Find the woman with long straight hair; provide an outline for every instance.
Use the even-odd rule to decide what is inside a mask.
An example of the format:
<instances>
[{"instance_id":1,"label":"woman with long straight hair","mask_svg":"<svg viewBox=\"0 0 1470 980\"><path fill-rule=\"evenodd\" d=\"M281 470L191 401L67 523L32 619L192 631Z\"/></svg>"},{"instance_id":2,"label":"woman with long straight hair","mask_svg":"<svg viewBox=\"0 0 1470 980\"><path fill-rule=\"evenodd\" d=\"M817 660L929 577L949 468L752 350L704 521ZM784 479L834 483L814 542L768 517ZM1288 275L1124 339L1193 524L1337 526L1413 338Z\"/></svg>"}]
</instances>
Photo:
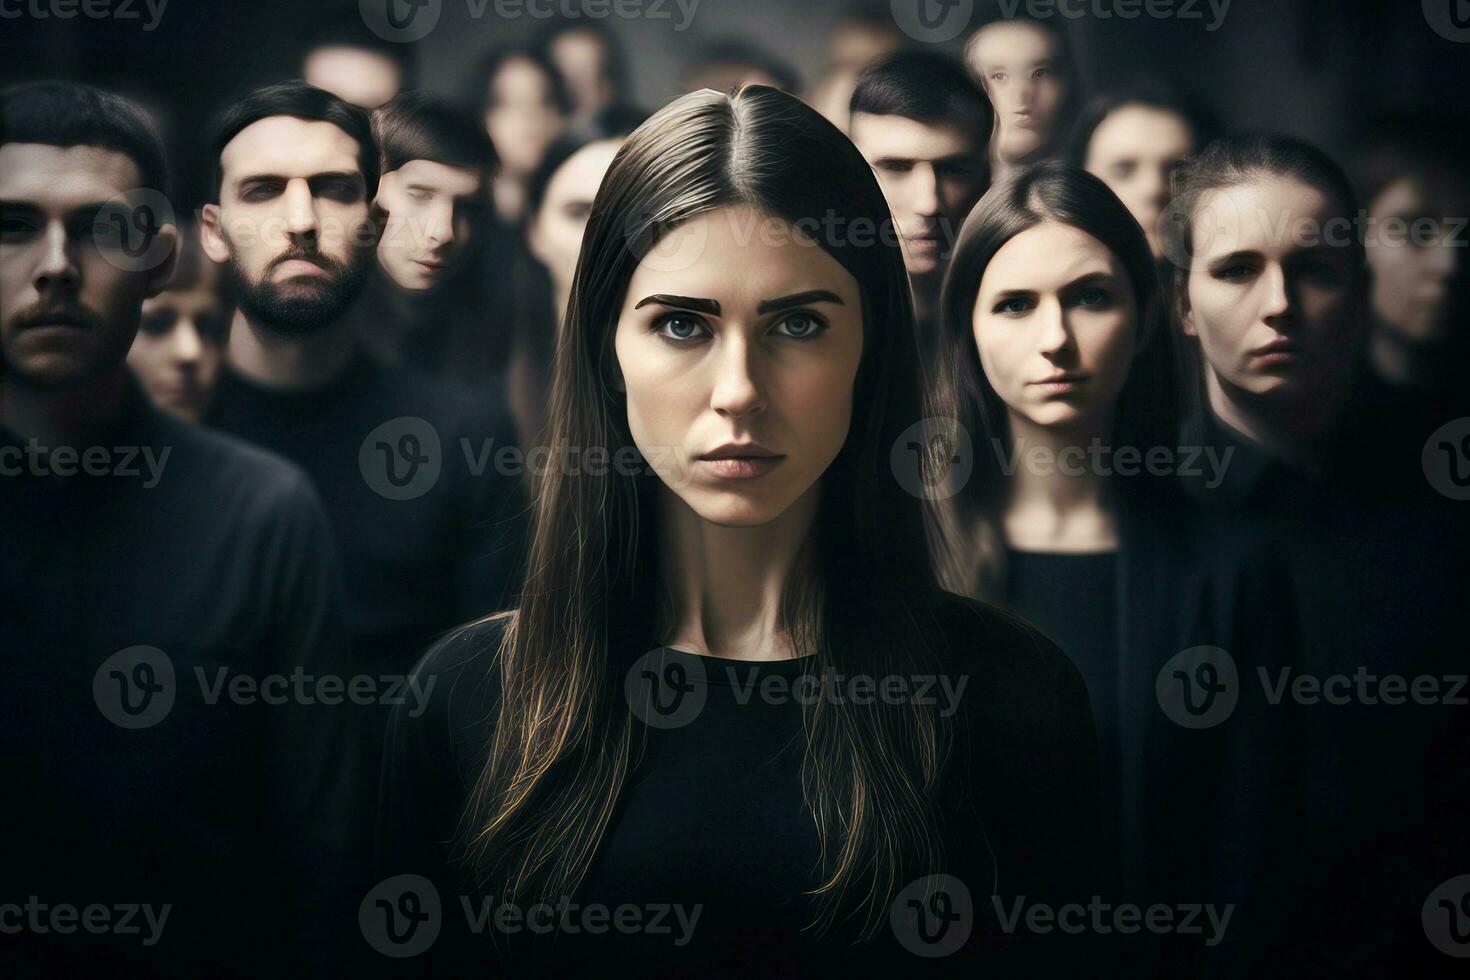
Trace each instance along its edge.
<instances>
[{"instance_id":1,"label":"woman with long straight hair","mask_svg":"<svg viewBox=\"0 0 1470 980\"><path fill-rule=\"evenodd\" d=\"M1130 884L1140 860L1138 832L1125 826L1137 803L1123 787L1136 782L1144 727L1154 712L1154 661L1178 636L1168 572L1180 568L1184 536L1168 477L1177 466L1174 361L1168 334L1160 328L1156 270L1145 235L1122 202L1097 177L1061 162L1047 162L1015 172L984 195L961 230L943 291L937 410L955 421L974 454L969 479L951 495L937 498L931 513L941 583L955 592L988 599L1034 621L1074 659L1087 681L1100 736L1105 853L1119 853Z\"/></svg>"},{"instance_id":2,"label":"woman with long straight hair","mask_svg":"<svg viewBox=\"0 0 1470 980\"><path fill-rule=\"evenodd\" d=\"M548 432L551 459L540 474L527 576L518 607L462 629L429 652L414 677L427 702L398 709L390 726L379 816L383 884L363 909L424 909L421 895L404 904L404 873L426 877L445 911L433 953L458 971L508 959L519 971L593 957L663 975L810 975L815 969L912 968L1070 953L1076 937L1026 927L1028 903L1082 900L1092 893L1095 736L1083 681L1061 652L1019 619L936 588L920 504L926 484L903 465L922 414L911 301L891 218L870 168L845 136L797 99L770 87L746 86L726 96L706 89L674 100L634 132L618 153L594 201L554 366ZM404 928L385 924L368 939L390 945Z\"/></svg>"}]
</instances>

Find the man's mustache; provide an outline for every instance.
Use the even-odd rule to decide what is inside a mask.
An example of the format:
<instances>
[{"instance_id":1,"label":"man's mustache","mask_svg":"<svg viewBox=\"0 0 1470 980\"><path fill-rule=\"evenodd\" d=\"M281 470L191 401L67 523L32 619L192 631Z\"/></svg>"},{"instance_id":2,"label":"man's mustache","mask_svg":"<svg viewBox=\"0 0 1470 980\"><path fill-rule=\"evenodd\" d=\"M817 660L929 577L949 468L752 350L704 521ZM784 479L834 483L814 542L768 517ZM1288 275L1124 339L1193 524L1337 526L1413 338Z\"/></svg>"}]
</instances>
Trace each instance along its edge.
<instances>
[{"instance_id":1,"label":"man's mustache","mask_svg":"<svg viewBox=\"0 0 1470 980\"><path fill-rule=\"evenodd\" d=\"M46 325L67 325L89 329L97 329L102 327L103 319L93 311L82 306L73 304L56 306L38 306L19 313L12 322L17 329Z\"/></svg>"},{"instance_id":2,"label":"man's mustache","mask_svg":"<svg viewBox=\"0 0 1470 980\"><path fill-rule=\"evenodd\" d=\"M327 271L339 273L345 269L345 264L319 251L296 248L291 248L271 260L266 269L267 274L286 262L291 261L305 261L316 265Z\"/></svg>"}]
</instances>

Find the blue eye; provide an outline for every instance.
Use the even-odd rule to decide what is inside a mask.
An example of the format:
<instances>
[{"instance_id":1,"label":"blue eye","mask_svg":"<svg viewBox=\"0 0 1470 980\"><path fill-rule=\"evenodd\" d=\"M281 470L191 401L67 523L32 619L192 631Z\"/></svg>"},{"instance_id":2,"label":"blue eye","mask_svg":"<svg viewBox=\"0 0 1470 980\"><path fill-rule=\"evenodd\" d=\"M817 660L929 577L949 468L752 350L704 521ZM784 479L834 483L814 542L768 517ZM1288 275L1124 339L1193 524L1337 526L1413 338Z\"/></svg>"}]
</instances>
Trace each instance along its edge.
<instances>
[{"instance_id":1,"label":"blue eye","mask_svg":"<svg viewBox=\"0 0 1470 980\"><path fill-rule=\"evenodd\" d=\"M1250 273L1250 269L1244 265L1238 264L1218 270L1214 273L1215 278L1229 282L1237 281L1244 278Z\"/></svg>"},{"instance_id":2,"label":"blue eye","mask_svg":"<svg viewBox=\"0 0 1470 980\"><path fill-rule=\"evenodd\" d=\"M1028 300L1020 298L1010 298L1001 301L994 306L992 312L996 314L1014 316L1022 314L1029 311L1032 304Z\"/></svg>"},{"instance_id":3,"label":"blue eye","mask_svg":"<svg viewBox=\"0 0 1470 980\"><path fill-rule=\"evenodd\" d=\"M821 334L828 328L827 324L813 314L802 312L793 314L782 320L778 326L788 328L783 335L792 339L805 340L811 339Z\"/></svg>"},{"instance_id":4,"label":"blue eye","mask_svg":"<svg viewBox=\"0 0 1470 980\"><path fill-rule=\"evenodd\" d=\"M658 335L675 342L688 342L695 339L699 331L705 327L703 321L689 314L675 313L663 316L654 322L652 329Z\"/></svg>"},{"instance_id":5,"label":"blue eye","mask_svg":"<svg viewBox=\"0 0 1470 980\"><path fill-rule=\"evenodd\" d=\"M1105 290L1098 288L1089 288L1080 294L1078 298L1079 305L1086 307L1099 307L1107 305L1111 300L1110 294Z\"/></svg>"}]
</instances>

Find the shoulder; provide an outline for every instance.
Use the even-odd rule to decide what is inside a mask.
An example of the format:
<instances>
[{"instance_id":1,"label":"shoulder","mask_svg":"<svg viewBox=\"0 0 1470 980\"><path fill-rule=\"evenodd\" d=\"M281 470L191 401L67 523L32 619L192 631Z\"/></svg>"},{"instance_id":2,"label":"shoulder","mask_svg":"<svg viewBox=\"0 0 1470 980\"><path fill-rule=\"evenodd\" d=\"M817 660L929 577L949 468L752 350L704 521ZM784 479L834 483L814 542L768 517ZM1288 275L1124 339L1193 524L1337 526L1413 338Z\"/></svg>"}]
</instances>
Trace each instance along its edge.
<instances>
[{"instance_id":1,"label":"shoulder","mask_svg":"<svg viewBox=\"0 0 1470 980\"><path fill-rule=\"evenodd\" d=\"M187 422L160 413L155 426L159 444L170 452L162 479L192 496L214 501L221 515L233 514L269 521L278 520L283 516L318 515L322 508L315 489L306 473L294 463L263 448L204 425Z\"/></svg>"},{"instance_id":2,"label":"shoulder","mask_svg":"<svg viewBox=\"0 0 1470 980\"><path fill-rule=\"evenodd\" d=\"M468 734L483 731L487 722L492 721L498 710L501 688L501 659L502 647L515 614L512 610L455 629L427 650L412 670L411 685L419 698L417 714L401 720L419 727L429 726L456 741Z\"/></svg>"}]
</instances>

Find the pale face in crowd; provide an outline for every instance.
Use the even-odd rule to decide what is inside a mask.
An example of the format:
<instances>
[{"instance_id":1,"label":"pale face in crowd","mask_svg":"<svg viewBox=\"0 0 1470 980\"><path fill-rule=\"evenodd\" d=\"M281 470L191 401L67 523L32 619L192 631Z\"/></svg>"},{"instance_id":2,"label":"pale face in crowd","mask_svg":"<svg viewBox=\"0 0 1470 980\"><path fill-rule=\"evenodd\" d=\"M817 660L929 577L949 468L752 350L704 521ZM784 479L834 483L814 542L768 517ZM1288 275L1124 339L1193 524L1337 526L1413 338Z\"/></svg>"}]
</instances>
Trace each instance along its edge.
<instances>
[{"instance_id":1,"label":"pale face in crowd","mask_svg":"<svg viewBox=\"0 0 1470 980\"><path fill-rule=\"evenodd\" d=\"M602 38L592 31L569 30L558 35L550 46L549 54L552 61L565 80L576 113L585 116L595 113L609 105L613 99L613 86L609 71L609 53Z\"/></svg>"},{"instance_id":2,"label":"pale face in crowd","mask_svg":"<svg viewBox=\"0 0 1470 980\"><path fill-rule=\"evenodd\" d=\"M1208 365L1206 376L1213 408L1228 415L1229 404L1245 399L1283 399L1292 404L1308 404L1322 396L1340 394L1361 344L1361 269L1353 270L1350 250L1339 243L1356 230L1334 223L1341 209L1321 191L1293 178L1264 174L1248 182L1204 192L1192 213L1192 260L1185 289L1179 299L1185 334L1197 337Z\"/></svg>"},{"instance_id":3,"label":"pale face in crowd","mask_svg":"<svg viewBox=\"0 0 1470 980\"><path fill-rule=\"evenodd\" d=\"M569 295L592 203L601 182L623 141L619 139L591 142L573 154L558 168L548 183L540 208L532 218L527 229L528 245L533 254L549 271L557 296Z\"/></svg>"},{"instance_id":4,"label":"pale face in crowd","mask_svg":"<svg viewBox=\"0 0 1470 980\"><path fill-rule=\"evenodd\" d=\"M1122 105L1110 113L1098 124L1088 143L1084 165L1086 170L1103 180L1125 205L1143 229L1155 258L1163 257L1159 221L1170 200L1170 177L1175 166L1193 150L1193 135L1188 123L1177 114L1165 109L1136 104Z\"/></svg>"},{"instance_id":5,"label":"pale face in crowd","mask_svg":"<svg viewBox=\"0 0 1470 980\"><path fill-rule=\"evenodd\" d=\"M982 370L1012 418L1038 427L1094 431L1107 425L1126 379L1137 344L1139 313L1134 292L1123 264L1105 244L1080 229L1056 222L1044 222L1016 234L995 253L983 273L973 313L973 333Z\"/></svg>"},{"instance_id":6,"label":"pale face in crowd","mask_svg":"<svg viewBox=\"0 0 1470 980\"><path fill-rule=\"evenodd\" d=\"M635 444L667 487L701 518L716 525L748 527L768 524L815 488L843 445L849 431L855 382L863 348L862 301L858 282L827 252L786 223L741 207L727 207L696 217L672 230L635 270L628 286L614 336L619 388L626 393L628 422ZM718 461L703 457L727 444L740 445L729 453L747 458Z\"/></svg>"},{"instance_id":7,"label":"pale face in crowd","mask_svg":"<svg viewBox=\"0 0 1470 980\"><path fill-rule=\"evenodd\" d=\"M1451 216L1467 214L1470 201L1432 201L1417 180L1406 176L1387 185L1368 206L1371 227L1378 230L1370 239L1366 255L1373 273L1372 302L1376 317L1403 339L1420 344L1432 344L1443 339L1448 331L1461 326L1456 320L1465 307L1466 249L1464 219Z\"/></svg>"},{"instance_id":8,"label":"pale face in crowd","mask_svg":"<svg viewBox=\"0 0 1470 980\"><path fill-rule=\"evenodd\" d=\"M522 177L534 170L550 144L562 129L564 120L555 99L552 81L537 63L526 57L510 58L501 65L490 85L484 119L486 130L500 158L503 172L512 177Z\"/></svg>"},{"instance_id":9,"label":"pale face in crowd","mask_svg":"<svg viewBox=\"0 0 1470 980\"><path fill-rule=\"evenodd\" d=\"M983 27L970 42L966 50L969 67L988 93L996 114L995 157L1008 164L1022 163L1051 144L1070 81L1065 77L1057 39L1048 29L1022 21L1003 21Z\"/></svg>"},{"instance_id":10,"label":"pale face in crowd","mask_svg":"<svg viewBox=\"0 0 1470 980\"><path fill-rule=\"evenodd\" d=\"M429 290L441 283L457 269L470 244L475 226L475 213L485 199L486 183L481 170L425 160L412 160L381 177L376 203L387 215L377 252L380 266L401 289L417 292Z\"/></svg>"},{"instance_id":11,"label":"pale face in crowd","mask_svg":"<svg viewBox=\"0 0 1470 980\"><path fill-rule=\"evenodd\" d=\"M223 340L227 313L215 287L216 267L204 264L200 281L184 289L169 289L144 302L140 329L127 356L129 365L156 404L191 422L203 416L217 379L223 351Z\"/></svg>"},{"instance_id":12,"label":"pale face in crowd","mask_svg":"<svg viewBox=\"0 0 1470 980\"><path fill-rule=\"evenodd\" d=\"M0 351L5 377L38 388L63 390L92 382L122 364L138 328L142 302L162 289L171 274L178 233L171 223L157 230L158 240L142 257L156 256L158 261L141 270L124 249L131 243L117 234L108 218L120 216L110 210L109 202L129 202L143 178L136 164L124 153L98 147L0 143Z\"/></svg>"},{"instance_id":13,"label":"pale face in crowd","mask_svg":"<svg viewBox=\"0 0 1470 980\"><path fill-rule=\"evenodd\" d=\"M369 110L377 108L392 99L401 89L403 80L398 64L387 56L362 48L333 45L319 48L308 54L303 66L303 77L307 83L327 91L350 104Z\"/></svg>"},{"instance_id":14,"label":"pale face in crowd","mask_svg":"<svg viewBox=\"0 0 1470 980\"><path fill-rule=\"evenodd\" d=\"M240 307L257 320L290 333L318 327L348 306L376 244L356 140L331 122L273 115L244 127L223 149L220 159L222 178L219 201L202 209L201 241L207 255L216 263L230 263L241 290Z\"/></svg>"},{"instance_id":15,"label":"pale face in crowd","mask_svg":"<svg viewBox=\"0 0 1470 980\"><path fill-rule=\"evenodd\" d=\"M849 128L853 141L873 169L898 228L908 273L915 277L927 277L942 271L964 218L985 188L988 170L982 138L957 125L927 123L897 115L877 115L861 112L853 114Z\"/></svg>"}]
</instances>

